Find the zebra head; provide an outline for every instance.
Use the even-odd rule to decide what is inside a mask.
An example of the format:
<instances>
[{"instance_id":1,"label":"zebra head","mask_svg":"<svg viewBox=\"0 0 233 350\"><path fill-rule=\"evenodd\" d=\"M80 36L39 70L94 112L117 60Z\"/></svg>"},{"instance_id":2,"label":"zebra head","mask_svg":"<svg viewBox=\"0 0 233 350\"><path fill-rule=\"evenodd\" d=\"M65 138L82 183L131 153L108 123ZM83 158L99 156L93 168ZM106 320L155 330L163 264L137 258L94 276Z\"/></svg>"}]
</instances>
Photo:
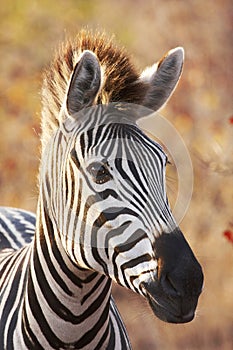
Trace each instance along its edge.
<instances>
[{"instance_id":1,"label":"zebra head","mask_svg":"<svg viewBox=\"0 0 233 350\"><path fill-rule=\"evenodd\" d=\"M45 197L49 214L58 229L65 250L74 263L83 268L93 270L106 275L118 283L146 297L155 315L164 321L178 323L188 322L193 319L198 299L202 289L203 275L199 264L172 215L166 195L165 172L167 158L161 146L145 135L136 123L139 118L146 115L148 110L134 105L119 103L112 103L105 105L97 105L104 81L102 68L96 55L88 50L83 52L76 65L70 78L65 99L60 112L60 127L54 134L49 146L44 151L44 163L42 171ZM179 47L169 52L160 63L145 71L140 78L144 88L142 105L157 110L165 103L175 88L181 73L183 62L183 50Z\"/></svg>"}]
</instances>

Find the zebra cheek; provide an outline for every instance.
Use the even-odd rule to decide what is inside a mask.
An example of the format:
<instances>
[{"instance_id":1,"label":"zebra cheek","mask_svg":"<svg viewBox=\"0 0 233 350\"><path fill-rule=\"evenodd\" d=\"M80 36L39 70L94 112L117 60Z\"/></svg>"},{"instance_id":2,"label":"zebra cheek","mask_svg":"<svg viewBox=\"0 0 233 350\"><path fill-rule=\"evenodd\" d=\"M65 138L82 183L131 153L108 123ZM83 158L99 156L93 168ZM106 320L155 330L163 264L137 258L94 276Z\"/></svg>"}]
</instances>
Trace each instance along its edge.
<instances>
[{"instance_id":1,"label":"zebra cheek","mask_svg":"<svg viewBox=\"0 0 233 350\"><path fill-rule=\"evenodd\" d=\"M153 251L151 243L149 239L147 238L137 242L136 244L135 237L132 236L128 241L128 243L117 245L113 248L111 248L112 253L111 256L111 260L110 277L114 280L119 284L124 286L138 293L142 294L139 286L144 280L149 278L151 274L155 275L157 268L157 261L153 257Z\"/></svg>"}]
</instances>

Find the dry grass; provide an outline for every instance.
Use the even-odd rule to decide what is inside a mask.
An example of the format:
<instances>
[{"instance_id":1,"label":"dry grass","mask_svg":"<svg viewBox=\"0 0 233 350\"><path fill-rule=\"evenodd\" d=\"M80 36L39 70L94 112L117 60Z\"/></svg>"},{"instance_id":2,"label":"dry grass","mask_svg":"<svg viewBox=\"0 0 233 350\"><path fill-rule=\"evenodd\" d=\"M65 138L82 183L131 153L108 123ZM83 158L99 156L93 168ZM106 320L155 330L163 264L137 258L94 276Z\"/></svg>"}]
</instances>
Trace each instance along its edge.
<instances>
[{"instance_id":1,"label":"dry grass","mask_svg":"<svg viewBox=\"0 0 233 350\"><path fill-rule=\"evenodd\" d=\"M232 229L233 191L233 125L228 121L232 114L232 33L231 23L233 7L230 0L215 1L189 0L185 2L172 0L124 1L71 1L4 1L0 8L0 45L1 49L0 110L1 135L0 140L0 204L35 210L37 194L36 176L39 162L39 128L41 71L53 56L53 48L69 33L75 33L83 26L105 28L110 34L115 33L118 40L123 43L136 59L137 65L142 68L156 61L166 50L179 45L185 46L186 54L186 61L182 79L176 92L163 113L181 133L192 156L195 178L193 198L188 212L181 226L203 266L205 275L205 288L200 300L196 319L188 325L171 325L163 323L154 318L144 300L126 290L119 287L114 288L114 293L130 334L134 349L161 349L165 350L188 349L220 349L229 350L233 348L233 297L233 247L222 234L225 229Z\"/></svg>"}]
</instances>

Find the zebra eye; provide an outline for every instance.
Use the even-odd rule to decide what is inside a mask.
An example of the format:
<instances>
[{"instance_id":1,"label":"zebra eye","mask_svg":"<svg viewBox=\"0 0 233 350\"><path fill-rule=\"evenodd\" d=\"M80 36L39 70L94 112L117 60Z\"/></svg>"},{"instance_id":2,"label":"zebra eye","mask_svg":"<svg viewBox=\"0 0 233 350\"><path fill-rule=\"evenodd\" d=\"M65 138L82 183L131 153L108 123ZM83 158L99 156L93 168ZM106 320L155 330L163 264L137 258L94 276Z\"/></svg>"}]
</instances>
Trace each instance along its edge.
<instances>
[{"instance_id":1,"label":"zebra eye","mask_svg":"<svg viewBox=\"0 0 233 350\"><path fill-rule=\"evenodd\" d=\"M107 163L95 162L94 162L90 164L87 169L89 173L90 173L92 177L94 182L98 184L102 184L112 179L112 176L109 171L107 167Z\"/></svg>"}]
</instances>

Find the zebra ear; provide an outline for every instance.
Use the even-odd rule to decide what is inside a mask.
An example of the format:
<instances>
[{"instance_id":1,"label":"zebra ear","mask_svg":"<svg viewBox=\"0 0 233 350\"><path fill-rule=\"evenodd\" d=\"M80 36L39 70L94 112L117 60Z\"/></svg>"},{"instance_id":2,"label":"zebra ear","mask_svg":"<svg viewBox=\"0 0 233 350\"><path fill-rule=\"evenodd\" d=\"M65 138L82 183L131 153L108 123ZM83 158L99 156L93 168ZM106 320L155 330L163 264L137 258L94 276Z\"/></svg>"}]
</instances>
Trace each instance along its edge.
<instances>
[{"instance_id":1,"label":"zebra ear","mask_svg":"<svg viewBox=\"0 0 233 350\"><path fill-rule=\"evenodd\" d=\"M66 103L67 110L70 115L72 115L80 111L82 108L90 106L94 101L99 90L101 83L101 71L99 62L96 56L90 51L85 50L79 62L76 65L71 79L68 91Z\"/></svg>"},{"instance_id":2,"label":"zebra ear","mask_svg":"<svg viewBox=\"0 0 233 350\"><path fill-rule=\"evenodd\" d=\"M140 80L149 85L149 88L146 94L142 103L145 106L156 111L162 107L166 103L173 92L178 82L181 75L184 59L184 51L182 47L178 47L172 50L171 50L156 64L151 67L145 69L140 76Z\"/></svg>"}]
</instances>

